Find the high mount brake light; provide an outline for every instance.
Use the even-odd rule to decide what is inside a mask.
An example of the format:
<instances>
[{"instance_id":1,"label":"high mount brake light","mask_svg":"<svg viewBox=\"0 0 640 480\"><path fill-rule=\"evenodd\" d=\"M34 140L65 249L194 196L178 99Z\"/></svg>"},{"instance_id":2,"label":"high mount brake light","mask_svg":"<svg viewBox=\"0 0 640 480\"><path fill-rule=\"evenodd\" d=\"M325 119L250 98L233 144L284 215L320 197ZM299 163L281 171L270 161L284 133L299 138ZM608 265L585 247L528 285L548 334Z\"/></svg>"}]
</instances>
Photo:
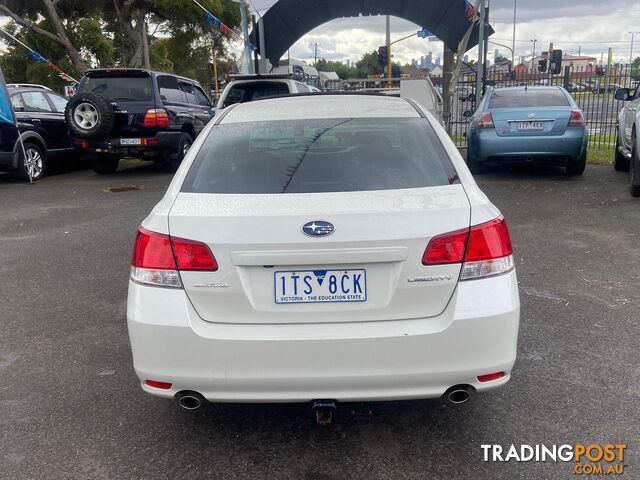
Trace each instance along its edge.
<instances>
[{"instance_id":1,"label":"high mount brake light","mask_svg":"<svg viewBox=\"0 0 640 480\"><path fill-rule=\"evenodd\" d=\"M218 266L214 256L206 244L189 240L174 238L139 227L135 242L131 265L131 278L139 283L167 287L182 288L182 283L180 278L179 271L204 271L213 272L218 270Z\"/></svg>"},{"instance_id":2,"label":"high mount brake light","mask_svg":"<svg viewBox=\"0 0 640 480\"><path fill-rule=\"evenodd\" d=\"M466 229L434 237L425 250L422 263L426 266L454 264L462 263L461 280L475 279L505 273L513 269L512 245L507 227L503 217L501 216L489 222Z\"/></svg>"}]
</instances>

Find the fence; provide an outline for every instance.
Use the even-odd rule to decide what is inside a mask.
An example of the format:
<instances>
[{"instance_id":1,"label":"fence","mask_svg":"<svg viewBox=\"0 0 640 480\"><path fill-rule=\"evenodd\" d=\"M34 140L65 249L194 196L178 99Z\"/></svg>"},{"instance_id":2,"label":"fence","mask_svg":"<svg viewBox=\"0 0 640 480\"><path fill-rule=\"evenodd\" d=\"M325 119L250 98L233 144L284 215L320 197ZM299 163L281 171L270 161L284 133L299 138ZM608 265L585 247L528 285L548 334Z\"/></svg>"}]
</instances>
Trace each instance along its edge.
<instances>
[{"instance_id":1,"label":"fence","mask_svg":"<svg viewBox=\"0 0 640 480\"><path fill-rule=\"evenodd\" d=\"M583 68L565 67L560 75L517 70L513 72L506 71L498 72L489 70L487 77L487 86L501 87L513 86L554 85L562 86L569 91L584 114L587 127L590 134L590 147L601 149L614 148L616 139L616 126L619 113L625 102L614 100L615 91L621 87L638 88L638 80L640 80L640 68L630 71L629 66L603 67L590 66ZM451 101L451 109L452 115L447 123L448 132L458 147L466 148L466 132L468 121L463 112L475 109L475 75L468 75L458 82L454 96Z\"/></svg>"}]
</instances>

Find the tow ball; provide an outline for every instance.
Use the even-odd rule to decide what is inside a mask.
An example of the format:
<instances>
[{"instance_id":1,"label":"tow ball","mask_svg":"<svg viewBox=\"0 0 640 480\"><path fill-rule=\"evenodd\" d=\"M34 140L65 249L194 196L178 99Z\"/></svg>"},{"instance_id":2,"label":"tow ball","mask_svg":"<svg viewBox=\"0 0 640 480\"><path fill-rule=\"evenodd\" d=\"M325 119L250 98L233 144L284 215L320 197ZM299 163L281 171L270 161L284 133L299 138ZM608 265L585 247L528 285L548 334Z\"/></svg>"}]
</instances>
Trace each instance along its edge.
<instances>
[{"instance_id":1,"label":"tow ball","mask_svg":"<svg viewBox=\"0 0 640 480\"><path fill-rule=\"evenodd\" d=\"M336 402L332 400L317 400L313 402L312 411L315 420L318 425L328 425L332 423L337 407L336 406Z\"/></svg>"}]
</instances>

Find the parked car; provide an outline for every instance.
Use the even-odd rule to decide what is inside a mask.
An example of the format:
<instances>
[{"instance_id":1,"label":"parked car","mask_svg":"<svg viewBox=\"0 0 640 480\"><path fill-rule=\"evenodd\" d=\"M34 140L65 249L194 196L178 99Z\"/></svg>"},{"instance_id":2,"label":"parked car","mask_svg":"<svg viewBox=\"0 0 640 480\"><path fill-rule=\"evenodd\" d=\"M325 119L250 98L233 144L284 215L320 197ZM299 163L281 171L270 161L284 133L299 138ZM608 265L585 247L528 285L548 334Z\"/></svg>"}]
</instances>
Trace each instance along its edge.
<instances>
[{"instance_id":1,"label":"parked car","mask_svg":"<svg viewBox=\"0 0 640 480\"><path fill-rule=\"evenodd\" d=\"M545 163L565 166L568 174L580 175L585 171L588 139L588 133L583 114L571 96L564 88L557 86L536 86L532 87L511 87L490 89L480 103L476 112L465 112L465 116L471 117L468 129L468 165L472 172L481 173L487 165L495 165L525 163Z\"/></svg>"},{"instance_id":2,"label":"parked car","mask_svg":"<svg viewBox=\"0 0 640 480\"><path fill-rule=\"evenodd\" d=\"M509 380L516 356L519 319L518 288L508 230L500 212L479 189L439 120L414 101L382 96L324 94L271 99L231 106L207 127L197 149L191 149L160 204L154 208L138 230L132 262L127 314L134 366L143 389L150 394L175 399L184 409L196 409L208 401L231 402L315 402L322 419L335 402L441 397L458 404L467 400L471 394L502 386Z\"/></svg>"},{"instance_id":3,"label":"parked car","mask_svg":"<svg viewBox=\"0 0 640 480\"><path fill-rule=\"evenodd\" d=\"M38 84L26 83L11 83L6 85L8 89L9 88L28 88L52 91L49 87L42 85Z\"/></svg>"},{"instance_id":4,"label":"parked car","mask_svg":"<svg viewBox=\"0 0 640 480\"><path fill-rule=\"evenodd\" d=\"M152 160L163 164L175 171L197 136L214 115L210 100L196 81L171 74L140 69L99 69L89 71L81 78L76 94L70 99L65 112L67 121L74 137L74 144L90 159L92 168L99 174L110 174L116 171L120 160L127 156L135 156L145 160Z\"/></svg>"},{"instance_id":5,"label":"parked car","mask_svg":"<svg viewBox=\"0 0 640 480\"><path fill-rule=\"evenodd\" d=\"M18 138L18 131L13 125L1 124L0 141L0 170L11 171L16 178L23 181L38 181L44 176L49 162L74 157L74 152L69 131L64 116L64 110L68 99L44 87L34 85L17 87L11 83L8 87L8 92L18 121L18 125L24 145L24 153Z\"/></svg>"},{"instance_id":6,"label":"parked car","mask_svg":"<svg viewBox=\"0 0 640 480\"><path fill-rule=\"evenodd\" d=\"M289 74L261 75L242 75L232 76L232 80L227 84L221 95L216 107L220 110L235 104L249 102L268 97L287 95L299 93L309 93L313 91L311 86L296 80Z\"/></svg>"},{"instance_id":7,"label":"parked car","mask_svg":"<svg viewBox=\"0 0 640 480\"><path fill-rule=\"evenodd\" d=\"M634 91L627 88L621 88L616 91L615 96L616 100L627 102L620 112L618 119L618 123L616 139L616 148L614 162L614 168L618 171L630 171L630 194L635 197L640 197L640 136L637 131L640 125L640 87Z\"/></svg>"}]
</instances>

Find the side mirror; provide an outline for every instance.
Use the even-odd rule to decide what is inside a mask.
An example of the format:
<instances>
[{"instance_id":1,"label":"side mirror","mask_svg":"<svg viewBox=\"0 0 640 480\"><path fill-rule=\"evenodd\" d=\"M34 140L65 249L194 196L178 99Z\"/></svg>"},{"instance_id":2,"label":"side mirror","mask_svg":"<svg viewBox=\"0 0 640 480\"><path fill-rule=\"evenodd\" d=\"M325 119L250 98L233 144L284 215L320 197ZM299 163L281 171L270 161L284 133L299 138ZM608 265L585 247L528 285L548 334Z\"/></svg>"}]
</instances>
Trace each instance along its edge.
<instances>
[{"instance_id":1,"label":"side mirror","mask_svg":"<svg viewBox=\"0 0 640 480\"><path fill-rule=\"evenodd\" d=\"M467 118L471 118L474 114L474 112L470 110L468 110L463 112L463 117Z\"/></svg>"},{"instance_id":2,"label":"side mirror","mask_svg":"<svg viewBox=\"0 0 640 480\"><path fill-rule=\"evenodd\" d=\"M167 97L164 95L160 95L161 100L166 101L167 101Z\"/></svg>"},{"instance_id":3,"label":"side mirror","mask_svg":"<svg viewBox=\"0 0 640 480\"><path fill-rule=\"evenodd\" d=\"M475 102L476 100L476 95L472 93L472 94L469 95L467 100L470 102Z\"/></svg>"},{"instance_id":4,"label":"side mirror","mask_svg":"<svg viewBox=\"0 0 640 480\"><path fill-rule=\"evenodd\" d=\"M631 97L630 93L630 89L626 88L620 88L616 90L615 95L615 99L619 101L628 101Z\"/></svg>"},{"instance_id":5,"label":"side mirror","mask_svg":"<svg viewBox=\"0 0 640 480\"><path fill-rule=\"evenodd\" d=\"M452 117L452 113L450 111L446 111L442 113L442 117L445 119L448 119Z\"/></svg>"}]
</instances>

